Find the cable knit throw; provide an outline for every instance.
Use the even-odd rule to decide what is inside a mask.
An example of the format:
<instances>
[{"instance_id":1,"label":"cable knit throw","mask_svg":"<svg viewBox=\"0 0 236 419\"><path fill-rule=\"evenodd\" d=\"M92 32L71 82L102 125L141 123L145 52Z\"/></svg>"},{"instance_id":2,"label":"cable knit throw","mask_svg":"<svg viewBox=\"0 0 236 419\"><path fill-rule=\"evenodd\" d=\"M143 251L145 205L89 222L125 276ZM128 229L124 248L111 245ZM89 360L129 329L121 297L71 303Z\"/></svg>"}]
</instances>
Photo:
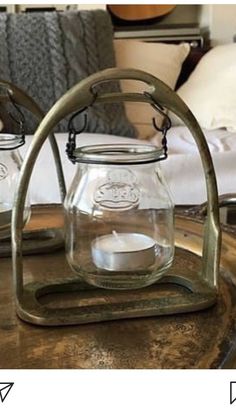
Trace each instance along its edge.
<instances>
[{"instance_id":1,"label":"cable knit throw","mask_svg":"<svg viewBox=\"0 0 236 419\"><path fill-rule=\"evenodd\" d=\"M20 87L33 97L45 112L71 87L89 75L106 68L115 67L115 62L113 46L113 31L111 21L108 13L102 10L91 10L89 11L54 12L12 14L0 13L0 78L10 81ZM133 127L126 118L123 104L104 104L91 107L88 112L88 121L87 132L107 133L134 137L135 132ZM35 131L37 123L28 112L26 118L26 133L31 133ZM102 86L102 91L119 91L119 84L113 82ZM57 128L57 131L67 131L67 121L63 119ZM82 115L76 121L77 129L82 123Z\"/></svg>"}]
</instances>

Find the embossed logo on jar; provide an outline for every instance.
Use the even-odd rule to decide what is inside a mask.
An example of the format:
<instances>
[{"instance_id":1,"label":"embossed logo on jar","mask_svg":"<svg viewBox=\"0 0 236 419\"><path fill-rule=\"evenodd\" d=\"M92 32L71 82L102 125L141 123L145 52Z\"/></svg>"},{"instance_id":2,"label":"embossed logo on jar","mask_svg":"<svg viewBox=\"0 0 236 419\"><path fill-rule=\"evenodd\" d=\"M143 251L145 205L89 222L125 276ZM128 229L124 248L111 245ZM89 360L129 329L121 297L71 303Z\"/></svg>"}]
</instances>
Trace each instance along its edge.
<instances>
[{"instance_id":1,"label":"embossed logo on jar","mask_svg":"<svg viewBox=\"0 0 236 419\"><path fill-rule=\"evenodd\" d=\"M95 193L94 199L97 204L106 208L113 209L127 209L132 208L138 205L139 201L140 193L139 189L136 183L136 178L132 171L127 169L115 169L112 171L108 172L107 178L107 182L99 186L99 187Z\"/></svg>"},{"instance_id":2,"label":"embossed logo on jar","mask_svg":"<svg viewBox=\"0 0 236 419\"><path fill-rule=\"evenodd\" d=\"M6 166L4 164L0 163L0 180L1 180L5 179L8 175L8 170Z\"/></svg>"}]
</instances>

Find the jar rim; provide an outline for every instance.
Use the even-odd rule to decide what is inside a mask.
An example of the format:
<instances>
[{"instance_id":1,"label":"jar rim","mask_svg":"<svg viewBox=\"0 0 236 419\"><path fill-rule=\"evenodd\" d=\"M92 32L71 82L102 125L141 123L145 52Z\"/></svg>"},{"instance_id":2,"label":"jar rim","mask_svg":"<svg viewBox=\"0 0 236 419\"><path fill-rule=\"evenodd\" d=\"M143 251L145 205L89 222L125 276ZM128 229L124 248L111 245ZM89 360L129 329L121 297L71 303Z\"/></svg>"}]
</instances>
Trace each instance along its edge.
<instances>
[{"instance_id":1,"label":"jar rim","mask_svg":"<svg viewBox=\"0 0 236 419\"><path fill-rule=\"evenodd\" d=\"M19 147L24 144L24 138L20 135L12 134L8 133L0 132L0 149L3 150L12 150Z\"/></svg>"},{"instance_id":2,"label":"jar rim","mask_svg":"<svg viewBox=\"0 0 236 419\"><path fill-rule=\"evenodd\" d=\"M106 144L92 145L79 147L73 152L74 156L75 162L81 163L102 164L102 163L109 164L138 164L155 162L161 160L163 156L163 149L155 146L151 144L126 144L118 143L116 144Z\"/></svg>"}]
</instances>

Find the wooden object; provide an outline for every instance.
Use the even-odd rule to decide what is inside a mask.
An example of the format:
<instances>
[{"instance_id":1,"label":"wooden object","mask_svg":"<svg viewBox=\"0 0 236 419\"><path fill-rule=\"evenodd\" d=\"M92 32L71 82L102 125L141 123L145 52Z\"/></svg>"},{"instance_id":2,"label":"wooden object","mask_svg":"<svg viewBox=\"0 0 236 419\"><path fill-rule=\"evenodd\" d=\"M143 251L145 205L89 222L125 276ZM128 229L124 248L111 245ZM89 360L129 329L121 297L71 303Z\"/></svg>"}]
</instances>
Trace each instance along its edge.
<instances>
[{"instance_id":1,"label":"wooden object","mask_svg":"<svg viewBox=\"0 0 236 419\"><path fill-rule=\"evenodd\" d=\"M135 21L146 20L164 16L169 13L174 9L175 5L161 5L157 4L149 5L133 5L121 4L117 5L111 4L106 6L112 13L114 15L120 19L131 21Z\"/></svg>"},{"instance_id":2,"label":"wooden object","mask_svg":"<svg viewBox=\"0 0 236 419\"><path fill-rule=\"evenodd\" d=\"M236 359L234 345L236 334L236 239L233 234L223 233L218 303L213 307L197 313L114 321L75 326L45 328L24 323L16 315L13 297L11 260L7 258L1 260L0 283L0 368L148 368L191 368L236 368ZM52 254L27 256L25 260L25 275L30 283L35 277L39 280L50 282L50 278L54 278L55 274L63 278L70 276L74 279L62 251ZM176 247L190 250L189 264L197 260L202 251L202 241L203 225L201 221L176 215ZM63 227L63 216L60 206L34 208L29 228ZM73 305L91 305L91 300L85 290L83 298L78 301L75 295L64 295L60 302L64 307ZM146 298L158 296L158 288L154 285L143 290L133 291L133 299L144 294ZM106 290L94 289L94 296L101 305L107 300ZM49 307L55 305L55 300L45 296L44 301ZM125 293L120 292L118 296L121 301Z\"/></svg>"}]
</instances>

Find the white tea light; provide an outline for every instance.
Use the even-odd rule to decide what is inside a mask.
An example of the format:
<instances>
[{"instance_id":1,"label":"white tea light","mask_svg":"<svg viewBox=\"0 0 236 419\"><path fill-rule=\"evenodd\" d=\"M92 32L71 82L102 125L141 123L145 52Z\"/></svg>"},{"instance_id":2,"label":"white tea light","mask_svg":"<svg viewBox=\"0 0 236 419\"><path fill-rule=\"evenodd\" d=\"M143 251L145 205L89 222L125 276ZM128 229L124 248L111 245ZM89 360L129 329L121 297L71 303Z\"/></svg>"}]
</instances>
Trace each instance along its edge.
<instances>
[{"instance_id":1,"label":"white tea light","mask_svg":"<svg viewBox=\"0 0 236 419\"><path fill-rule=\"evenodd\" d=\"M155 261L155 250L156 244L155 240L148 236L143 234L133 233L117 233L113 230L113 234L101 236L92 242L92 259L97 268L113 271L125 271L142 270L153 264Z\"/></svg>"}]
</instances>

